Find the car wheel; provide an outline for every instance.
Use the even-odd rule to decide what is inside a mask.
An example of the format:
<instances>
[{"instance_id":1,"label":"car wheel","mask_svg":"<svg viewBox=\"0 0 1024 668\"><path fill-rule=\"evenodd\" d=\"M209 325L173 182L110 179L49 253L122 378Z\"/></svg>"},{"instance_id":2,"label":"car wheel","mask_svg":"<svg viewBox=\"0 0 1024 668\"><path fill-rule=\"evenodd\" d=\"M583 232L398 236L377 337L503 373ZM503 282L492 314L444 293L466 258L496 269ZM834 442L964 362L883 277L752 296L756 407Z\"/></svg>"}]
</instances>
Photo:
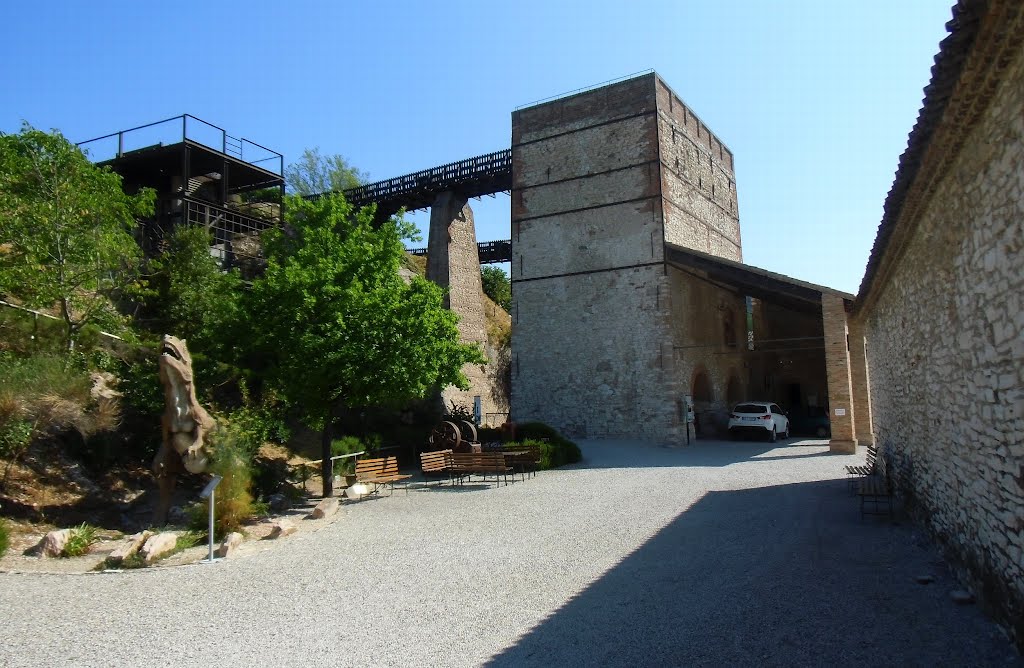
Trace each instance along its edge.
<instances>
[{"instance_id":1,"label":"car wheel","mask_svg":"<svg viewBox=\"0 0 1024 668\"><path fill-rule=\"evenodd\" d=\"M785 431L781 434L780 433L780 437L782 440L786 440L789 438L790 434L790 426L787 422L786 428L787 427Z\"/></svg>"},{"instance_id":2,"label":"car wheel","mask_svg":"<svg viewBox=\"0 0 1024 668\"><path fill-rule=\"evenodd\" d=\"M825 438L827 435L827 429L823 426L819 426L816 430L815 435L819 438Z\"/></svg>"},{"instance_id":3,"label":"car wheel","mask_svg":"<svg viewBox=\"0 0 1024 668\"><path fill-rule=\"evenodd\" d=\"M769 441L773 443L776 442L777 438L777 433L775 427L773 426L769 437Z\"/></svg>"}]
</instances>

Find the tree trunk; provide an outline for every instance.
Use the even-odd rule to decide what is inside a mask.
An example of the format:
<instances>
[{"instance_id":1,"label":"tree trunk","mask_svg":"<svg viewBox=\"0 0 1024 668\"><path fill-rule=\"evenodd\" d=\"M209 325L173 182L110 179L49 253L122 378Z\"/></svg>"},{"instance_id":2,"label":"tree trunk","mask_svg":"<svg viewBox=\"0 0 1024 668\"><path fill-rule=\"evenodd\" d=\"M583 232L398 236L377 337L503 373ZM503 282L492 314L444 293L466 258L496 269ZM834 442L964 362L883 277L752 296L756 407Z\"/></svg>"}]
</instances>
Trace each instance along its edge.
<instances>
[{"instance_id":1,"label":"tree trunk","mask_svg":"<svg viewBox=\"0 0 1024 668\"><path fill-rule=\"evenodd\" d=\"M333 467L331 446L333 427L333 415L328 415L325 419L321 442L321 453L322 461L321 465L322 483L322 497L327 498L333 495Z\"/></svg>"}]
</instances>

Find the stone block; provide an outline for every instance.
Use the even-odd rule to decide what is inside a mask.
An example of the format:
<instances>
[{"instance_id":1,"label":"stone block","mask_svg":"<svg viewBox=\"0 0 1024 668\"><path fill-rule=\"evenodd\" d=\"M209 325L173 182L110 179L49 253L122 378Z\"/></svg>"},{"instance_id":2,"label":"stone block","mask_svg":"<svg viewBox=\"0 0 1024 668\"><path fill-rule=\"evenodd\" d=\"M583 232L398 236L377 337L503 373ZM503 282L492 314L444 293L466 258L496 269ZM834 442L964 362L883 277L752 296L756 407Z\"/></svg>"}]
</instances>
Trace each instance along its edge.
<instances>
[{"instance_id":1,"label":"stone block","mask_svg":"<svg viewBox=\"0 0 1024 668\"><path fill-rule=\"evenodd\" d=\"M229 558L243 541L243 535L238 532L230 532L224 539L215 551L215 558Z\"/></svg>"},{"instance_id":2,"label":"stone block","mask_svg":"<svg viewBox=\"0 0 1024 668\"><path fill-rule=\"evenodd\" d=\"M149 565L174 550L177 545L177 535L172 532L164 532L150 536L141 547L140 554L144 562Z\"/></svg>"},{"instance_id":3,"label":"stone block","mask_svg":"<svg viewBox=\"0 0 1024 668\"><path fill-rule=\"evenodd\" d=\"M279 519L271 522L271 530L267 537L269 539L275 539L295 533L297 530L296 526L290 521L285 519Z\"/></svg>"},{"instance_id":4,"label":"stone block","mask_svg":"<svg viewBox=\"0 0 1024 668\"><path fill-rule=\"evenodd\" d=\"M62 529L48 532L33 549L33 553L39 556L48 558L59 557L63 551L70 537L71 533L71 529Z\"/></svg>"},{"instance_id":5,"label":"stone block","mask_svg":"<svg viewBox=\"0 0 1024 668\"><path fill-rule=\"evenodd\" d=\"M126 559L136 554L145 542L155 534L151 531L146 530L124 538L121 542L111 553L107 558L107 562L113 566L119 565Z\"/></svg>"},{"instance_id":6,"label":"stone block","mask_svg":"<svg viewBox=\"0 0 1024 668\"><path fill-rule=\"evenodd\" d=\"M340 500L336 497L328 497L319 502L309 515L309 519L322 519L331 517L338 512L340 505Z\"/></svg>"}]
</instances>

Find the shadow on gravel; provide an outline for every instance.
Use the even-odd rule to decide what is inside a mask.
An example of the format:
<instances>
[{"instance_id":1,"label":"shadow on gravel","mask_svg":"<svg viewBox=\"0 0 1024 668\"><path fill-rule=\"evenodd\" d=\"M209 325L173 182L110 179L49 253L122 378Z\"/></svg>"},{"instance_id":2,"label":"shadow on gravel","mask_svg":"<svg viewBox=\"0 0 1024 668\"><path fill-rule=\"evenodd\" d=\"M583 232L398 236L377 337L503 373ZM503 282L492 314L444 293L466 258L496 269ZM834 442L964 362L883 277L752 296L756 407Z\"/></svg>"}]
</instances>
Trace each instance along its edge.
<instances>
[{"instance_id":1,"label":"shadow on gravel","mask_svg":"<svg viewBox=\"0 0 1024 668\"><path fill-rule=\"evenodd\" d=\"M897 525L884 518L860 518L857 500L847 492L842 480L709 493L635 551L490 661L490 666L781 665L1024 665L1017 652L975 606L959 607L952 602L948 592L957 587L935 550L908 525ZM917 585L915 576L933 575L933 584Z\"/></svg>"},{"instance_id":2,"label":"shadow on gravel","mask_svg":"<svg viewBox=\"0 0 1024 668\"><path fill-rule=\"evenodd\" d=\"M766 461L774 459L795 459L826 456L847 457L847 455L835 455L828 450L828 440L780 441L774 443L701 440L686 446L665 447L643 442L585 440L579 442L584 459L571 467L586 469L669 467L721 467L748 461ZM863 458L863 454L857 456Z\"/></svg>"}]
</instances>

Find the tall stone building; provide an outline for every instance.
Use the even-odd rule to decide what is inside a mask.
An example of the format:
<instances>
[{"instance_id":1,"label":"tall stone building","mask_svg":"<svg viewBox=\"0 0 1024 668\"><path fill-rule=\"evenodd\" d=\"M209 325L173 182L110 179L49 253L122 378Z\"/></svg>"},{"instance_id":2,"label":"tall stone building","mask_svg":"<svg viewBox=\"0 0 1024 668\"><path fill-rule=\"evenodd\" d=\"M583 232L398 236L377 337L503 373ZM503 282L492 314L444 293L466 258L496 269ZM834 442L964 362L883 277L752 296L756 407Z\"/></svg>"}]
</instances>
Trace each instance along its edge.
<instances>
[{"instance_id":1,"label":"tall stone building","mask_svg":"<svg viewBox=\"0 0 1024 668\"><path fill-rule=\"evenodd\" d=\"M845 343L845 307L854 296L743 265L733 153L654 72L603 87L521 109L513 113L512 228L512 413L514 420L543 420L574 436L636 438L676 444L723 430L731 404L744 399L765 398L796 408L829 407L829 396L837 396L836 449L849 450L855 445L851 366ZM687 426L687 399L695 407L695 430Z\"/></svg>"},{"instance_id":2,"label":"tall stone building","mask_svg":"<svg viewBox=\"0 0 1024 668\"><path fill-rule=\"evenodd\" d=\"M1015 630L1018 644L1024 647L1024 264L1020 258L1024 245L1024 5L1016 0L962 1L956 5L949 35L942 43L919 117L900 164L854 310L852 347L867 347L874 435L889 473L906 505L924 521L981 600Z\"/></svg>"}]
</instances>

